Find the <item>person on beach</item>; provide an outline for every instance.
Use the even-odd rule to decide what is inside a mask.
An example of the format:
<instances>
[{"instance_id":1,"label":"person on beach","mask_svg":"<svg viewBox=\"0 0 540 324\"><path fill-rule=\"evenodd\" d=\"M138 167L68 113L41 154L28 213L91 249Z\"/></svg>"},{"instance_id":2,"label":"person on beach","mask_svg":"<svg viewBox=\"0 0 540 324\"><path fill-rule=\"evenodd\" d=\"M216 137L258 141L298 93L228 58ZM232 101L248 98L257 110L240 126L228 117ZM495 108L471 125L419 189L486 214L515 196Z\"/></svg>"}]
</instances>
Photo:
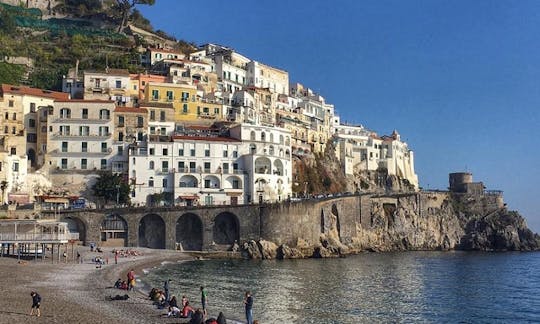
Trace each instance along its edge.
<instances>
[{"instance_id":1,"label":"person on beach","mask_svg":"<svg viewBox=\"0 0 540 324\"><path fill-rule=\"evenodd\" d=\"M41 296L37 293L38 292L32 291L30 295L31 295L32 299L32 305L31 309L30 316L33 316L34 312L34 309L36 309L36 316L39 317L40 317L41 313L40 312Z\"/></svg>"},{"instance_id":2,"label":"person on beach","mask_svg":"<svg viewBox=\"0 0 540 324\"><path fill-rule=\"evenodd\" d=\"M247 324L253 324L253 316L252 312L253 302L253 298L250 291L246 291L245 296L244 302L245 306L245 311Z\"/></svg>"},{"instance_id":3,"label":"person on beach","mask_svg":"<svg viewBox=\"0 0 540 324\"><path fill-rule=\"evenodd\" d=\"M133 289L135 284L135 274L134 269L131 269L128 273L127 275L128 291Z\"/></svg>"},{"instance_id":4,"label":"person on beach","mask_svg":"<svg viewBox=\"0 0 540 324\"><path fill-rule=\"evenodd\" d=\"M163 289L164 287L165 301L168 302L169 300L169 284L171 281L171 279L167 279L169 280L165 280L164 282Z\"/></svg>"},{"instance_id":5,"label":"person on beach","mask_svg":"<svg viewBox=\"0 0 540 324\"><path fill-rule=\"evenodd\" d=\"M188 301L187 297L184 295L183 297L182 295L181 304L182 302L182 307L185 307L187 305Z\"/></svg>"},{"instance_id":6,"label":"person on beach","mask_svg":"<svg viewBox=\"0 0 540 324\"><path fill-rule=\"evenodd\" d=\"M114 287L115 288L120 289L120 288L122 284L122 280L120 278L115 282Z\"/></svg>"},{"instance_id":7,"label":"person on beach","mask_svg":"<svg viewBox=\"0 0 540 324\"><path fill-rule=\"evenodd\" d=\"M226 320L225 316L224 316L223 312L220 312L217 319L217 323L220 324L225 324L227 323Z\"/></svg>"},{"instance_id":8,"label":"person on beach","mask_svg":"<svg viewBox=\"0 0 540 324\"><path fill-rule=\"evenodd\" d=\"M181 316L180 317L184 318L188 318L192 316L194 312L194 309L189 305L189 301L188 303L187 301L182 310Z\"/></svg>"},{"instance_id":9,"label":"person on beach","mask_svg":"<svg viewBox=\"0 0 540 324\"><path fill-rule=\"evenodd\" d=\"M167 316L168 317L179 317L179 316L181 312L179 308L175 306L169 306L169 310Z\"/></svg>"},{"instance_id":10,"label":"person on beach","mask_svg":"<svg viewBox=\"0 0 540 324\"><path fill-rule=\"evenodd\" d=\"M169 306L174 307L178 307L177 299L176 296L172 296L170 301L169 302Z\"/></svg>"},{"instance_id":11,"label":"person on beach","mask_svg":"<svg viewBox=\"0 0 540 324\"><path fill-rule=\"evenodd\" d=\"M204 322L204 314L202 310L198 308L192 316L190 322L189 320L189 324L203 324Z\"/></svg>"},{"instance_id":12,"label":"person on beach","mask_svg":"<svg viewBox=\"0 0 540 324\"><path fill-rule=\"evenodd\" d=\"M115 264L118 264L118 254L119 254L118 250L115 250L114 253Z\"/></svg>"},{"instance_id":13,"label":"person on beach","mask_svg":"<svg viewBox=\"0 0 540 324\"><path fill-rule=\"evenodd\" d=\"M78 250L77 253L77 263L81 263L80 260L81 256Z\"/></svg>"},{"instance_id":14,"label":"person on beach","mask_svg":"<svg viewBox=\"0 0 540 324\"><path fill-rule=\"evenodd\" d=\"M203 286L200 287L201 294L201 298L202 310L205 316L207 313L207 295L206 291L205 291Z\"/></svg>"}]
</instances>

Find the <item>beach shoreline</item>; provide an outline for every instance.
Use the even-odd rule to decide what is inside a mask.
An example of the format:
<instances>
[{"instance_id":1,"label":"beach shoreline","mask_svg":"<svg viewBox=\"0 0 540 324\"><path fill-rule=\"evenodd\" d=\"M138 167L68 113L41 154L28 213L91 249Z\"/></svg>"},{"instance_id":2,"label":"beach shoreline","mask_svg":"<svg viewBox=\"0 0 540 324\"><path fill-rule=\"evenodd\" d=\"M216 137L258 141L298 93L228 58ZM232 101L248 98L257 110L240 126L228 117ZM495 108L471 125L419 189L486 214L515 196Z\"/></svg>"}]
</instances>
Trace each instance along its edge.
<instances>
[{"instance_id":1,"label":"beach shoreline","mask_svg":"<svg viewBox=\"0 0 540 324\"><path fill-rule=\"evenodd\" d=\"M109 248L102 253L91 252L87 247L77 247L84 260L83 264L73 262L53 264L50 259L23 261L19 263L16 258L4 257L0 259L0 269L3 274L0 279L5 297L0 299L0 323L10 323L39 321L49 323L109 323L116 321L131 323L188 323L186 319L162 317L166 310L158 310L147 296L148 291L144 291L148 285L145 279L145 272L160 267L166 262L183 262L195 259L186 253L170 250L156 250L141 248L133 249L143 255L122 257L118 258L118 264L114 264L113 248ZM118 278L125 279L127 272L132 269L135 271L137 280L136 289L130 292L113 288L114 283ZM37 291L42 297L42 317L29 316L31 302L30 291ZM90 260L96 256L102 256L105 261L108 256L108 263L99 268ZM124 301L111 301L106 297L127 294L130 298Z\"/></svg>"}]
</instances>

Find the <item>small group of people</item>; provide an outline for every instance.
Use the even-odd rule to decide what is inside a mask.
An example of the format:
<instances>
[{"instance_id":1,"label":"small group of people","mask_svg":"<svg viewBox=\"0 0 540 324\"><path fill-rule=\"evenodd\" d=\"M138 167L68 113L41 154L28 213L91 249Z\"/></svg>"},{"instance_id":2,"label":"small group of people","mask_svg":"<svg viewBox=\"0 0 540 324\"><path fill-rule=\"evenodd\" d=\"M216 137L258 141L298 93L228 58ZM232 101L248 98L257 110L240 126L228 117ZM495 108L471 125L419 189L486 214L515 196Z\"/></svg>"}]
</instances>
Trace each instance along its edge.
<instances>
[{"instance_id":1,"label":"small group of people","mask_svg":"<svg viewBox=\"0 0 540 324\"><path fill-rule=\"evenodd\" d=\"M124 290L128 290L128 283L120 278L115 282L114 287L115 288Z\"/></svg>"}]
</instances>

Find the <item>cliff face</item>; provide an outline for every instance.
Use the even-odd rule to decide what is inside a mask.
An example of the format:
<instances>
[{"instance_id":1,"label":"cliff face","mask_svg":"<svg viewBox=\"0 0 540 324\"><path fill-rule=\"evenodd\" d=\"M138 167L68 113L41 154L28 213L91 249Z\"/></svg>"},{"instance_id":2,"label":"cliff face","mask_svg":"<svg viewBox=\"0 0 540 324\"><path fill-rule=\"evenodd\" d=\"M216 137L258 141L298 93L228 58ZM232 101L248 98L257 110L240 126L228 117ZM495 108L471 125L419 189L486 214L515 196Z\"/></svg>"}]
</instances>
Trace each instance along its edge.
<instances>
[{"instance_id":1,"label":"cliff face","mask_svg":"<svg viewBox=\"0 0 540 324\"><path fill-rule=\"evenodd\" d=\"M500 195L460 195L443 192L380 196L366 196L358 197L358 208L352 208L350 204L341 210L333 205L329 212L322 207L320 214L310 218L300 210L296 211L301 222L316 222L320 216L320 231L317 235L311 230L303 230L300 223L296 229L289 219L288 226L297 233L296 242L286 242L277 237L271 240L277 244L257 244L260 252L256 257L275 256L279 258L318 257L330 257L369 251L449 250L518 251L540 250L540 237L529 230L523 218L517 212L507 211Z\"/></svg>"}]
</instances>

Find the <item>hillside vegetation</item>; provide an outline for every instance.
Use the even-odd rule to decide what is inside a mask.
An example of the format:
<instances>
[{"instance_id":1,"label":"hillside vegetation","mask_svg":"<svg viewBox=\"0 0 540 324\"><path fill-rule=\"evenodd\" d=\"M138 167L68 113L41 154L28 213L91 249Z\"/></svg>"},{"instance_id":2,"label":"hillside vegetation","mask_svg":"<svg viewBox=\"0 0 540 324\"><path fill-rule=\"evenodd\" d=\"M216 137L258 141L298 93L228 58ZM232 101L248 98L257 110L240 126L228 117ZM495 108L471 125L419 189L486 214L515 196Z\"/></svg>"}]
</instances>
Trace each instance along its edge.
<instances>
[{"instance_id":1,"label":"hillside vegetation","mask_svg":"<svg viewBox=\"0 0 540 324\"><path fill-rule=\"evenodd\" d=\"M63 0L46 15L38 9L0 3L0 60L5 62L0 63L0 83L9 83L14 84L23 83L35 87L60 91L62 78L78 59L80 70L102 70L106 67L126 69L133 73L142 72L143 68L140 64L140 51L149 45L146 39L125 33L126 25L131 24L151 32L169 41L179 50L186 52L194 50L194 44L178 40L161 31L154 31L149 21L135 8L135 4L153 4L154 0L120 0L110 1L90 0ZM9 63L5 59L12 57L23 57L31 59L34 65L26 67Z\"/></svg>"}]
</instances>

